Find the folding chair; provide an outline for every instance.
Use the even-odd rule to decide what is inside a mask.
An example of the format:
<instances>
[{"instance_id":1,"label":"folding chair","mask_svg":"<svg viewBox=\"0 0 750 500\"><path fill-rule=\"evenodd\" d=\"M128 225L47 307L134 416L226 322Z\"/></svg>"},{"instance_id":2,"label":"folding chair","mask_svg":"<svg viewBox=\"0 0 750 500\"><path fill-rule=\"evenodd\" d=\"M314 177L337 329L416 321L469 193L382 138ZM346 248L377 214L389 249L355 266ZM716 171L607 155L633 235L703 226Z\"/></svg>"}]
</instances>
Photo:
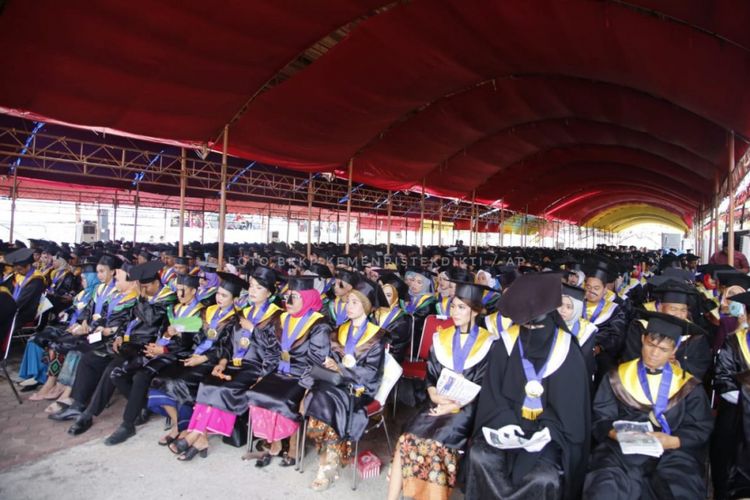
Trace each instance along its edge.
<instances>
[{"instance_id":1,"label":"folding chair","mask_svg":"<svg viewBox=\"0 0 750 500\"><path fill-rule=\"evenodd\" d=\"M17 316L17 312L13 317L9 330L4 336L2 347L3 358L0 364L2 368L4 375L8 381L19 404L22 404L23 402L7 370L7 361L9 354L11 343L15 329L15 327Z\"/></svg>"},{"instance_id":2,"label":"folding chair","mask_svg":"<svg viewBox=\"0 0 750 500\"><path fill-rule=\"evenodd\" d=\"M427 360L433 340L433 334L440 328L448 328L454 325L451 318L442 319L436 315L430 315L426 317L421 335L417 359L402 362L403 372L403 377L410 379L425 380L427 372ZM394 392L393 415L395 416L396 413L398 389Z\"/></svg>"},{"instance_id":3,"label":"folding chair","mask_svg":"<svg viewBox=\"0 0 750 500\"><path fill-rule=\"evenodd\" d=\"M402 368L394 358L387 352L385 356L383 377L377 392L374 397L373 401L365 407L369 421L376 420L372 425L366 428L365 433L366 434L373 430L383 427L389 452L389 456L393 456L393 452L385 418L385 405L390 393L400 378L403 372ZM304 472L302 464L305 453L306 435L308 419L305 417L301 446L299 446L298 469L300 473ZM356 462L358 455L358 449L359 441L354 441L354 462L351 464L352 468L352 490L356 490L357 486L357 466Z\"/></svg>"}]
</instances>

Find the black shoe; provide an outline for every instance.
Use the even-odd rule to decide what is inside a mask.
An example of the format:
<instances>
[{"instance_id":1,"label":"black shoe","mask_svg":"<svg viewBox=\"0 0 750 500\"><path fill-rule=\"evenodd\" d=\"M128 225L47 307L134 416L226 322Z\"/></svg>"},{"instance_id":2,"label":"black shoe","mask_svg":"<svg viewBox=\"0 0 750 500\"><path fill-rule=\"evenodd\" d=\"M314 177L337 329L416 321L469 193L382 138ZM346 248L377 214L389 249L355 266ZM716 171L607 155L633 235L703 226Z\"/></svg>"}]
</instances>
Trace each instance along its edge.
<instances>
[{"instance_id":1,"label":"black shoe","mask_svg":"<svg viewBox=\"0 0 750 500\"><path fill-rule=\"evenodd\" d=\"M169 450L173 453L179 455L185 452L190 446L185 438L181 438L174 441L168 445Z\"/></svg>"},{"instance_id":2,"label":"black shoe","mask_svg":"<svg viewBox=\"0 0 750 500\"><path fill-rule=\"evenodd\" d=\"M105 445L110 446L119 444L125 441L136 434L135 428L121 424L104 442Z\"/></svg>"},{"instance_id":3,"label":"black shoe","mask_svg":"<svg viewBox=\"0 0 750 500\"><path fill-rule=\"evenodd\" d=\"M81 415L75 422L68 430L68 434L75 435L79 435L87 431L91 427L93 423L92 418Z\"/></svg>"},{"instance_id":4,"label":"black shoe","mask_svg":"<svg viewBox=\"0 0 750 500\"><path fill-rule=\"evenodd\" d=\"M28 392L33 391L40 387L43 384L39 383L36 383L36 384L24 386L21 387L20 392Z\"/></svg>"},{"instance_id":5,"label":"black shoe","mask_svg":"<svg viewBox=\"0 0 750 500\"><path fill-rule=\"evenodd\" d=\"M57 421L65 421L69 420L76 419L82 414L82 411L76 408L71 406L58 412L48 415L48 418Z\"/></svg>"},{"instance_id":6,"label":"black shoe","mask_svg":"<svg viewBox=\"0 0 750 500\"><path fill-rule=\"evenodd\" d=\"M187 450L178 457L178 461L189 461L193 459L196 455L200 455L201 458L206 458L208 450L207 448L200 450L194 447L195 446L190 446Z\"/></svg>"},{"instance_id":7,"label":"black shoe","mask_svg":"<svg viewBox=\"0 0 750 500\"><path fill-rule=\"evenodd\" d=\"M272 455L269 453L265 453L260 459L256 460L255 467L260 468L266 467L267 466L271 463L272 459Z\"/></svg>"},{"instance_id":8,"label":"black shoe","mask_svg":"<svg viewBox=\"0 0 750 500\"><path fill-rule=\"evenodd\" d=\"M135 427L136 426L140 426L148 422L150 417L151 413L148 409L142 409L140 413L136 418L134 422Z\"/></svg>"}]
</instances>

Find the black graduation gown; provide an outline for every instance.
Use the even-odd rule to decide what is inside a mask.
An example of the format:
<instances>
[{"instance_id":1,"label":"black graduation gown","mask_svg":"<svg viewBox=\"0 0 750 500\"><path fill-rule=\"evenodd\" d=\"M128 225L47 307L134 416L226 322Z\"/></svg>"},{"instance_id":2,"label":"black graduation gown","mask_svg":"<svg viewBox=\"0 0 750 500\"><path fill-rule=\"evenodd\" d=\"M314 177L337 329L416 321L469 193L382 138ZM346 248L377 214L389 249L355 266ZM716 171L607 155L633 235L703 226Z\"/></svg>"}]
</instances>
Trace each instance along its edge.
<instances>
[{"instance_id":1,"label":"black graduation gown","mask_svg":"<svg viewBox=\"0 0 750 500\"><path fill-rule=\"evenodd\" d=\"M12 322L17 309L17 305L10 292L7 288L0 286L0 346L4 347L7 335L9 335Z\"/></svg>"},{"instance_id":2,"label":"black graduation gown","mask_svg":"<svg viewBox=\"0 0 750 500\"><path fill-rule=\"evenodd\" d=\"M623 455L618 443L607 436L616 420L647 422L653 407L645 405L634 397L615 369L602 380L594 401L593 410L593 435L598 444L590 458L591 469L586 478L583 497L592 499L625 500L637 498L647 500L705 499L705 485L703 477L704 463L708 442L713 426L713 418L706 394L698 380L685 372L686 382L672 397L664 414L670 425L672 434L680 438L681 448L666 451L659 459L642 455ZM655 430L659 430L659 425L652 421Z\"/></svg>"},{"instance_id":3,"label":"black graduation gown","mask_svg":"<svg viewBox=\"0 0 750 500\"><path fill-rule=\"evenodd\" d=\"M173 335L165 347L165 352L148 360L145 365L144 368L155 374L160 372L167 367L190 357L195 347L194 340L195 342L194 334L189 333ZM197 307L194 303L186 305L178 304L173 306L171 317L202 317L204 309L202 305ZM169 325L165 324L161 331L162 339Z\"/></svg>"},{"instance_id":4,"label":"black graduation gown","mask_svg":"<svg viewBox=\"0 0 750 500\"><path fill-rule=\"evenodd\" d=\"M465 446L473 431L474 418L477 406L477 399L462 407L459 412L443 415L437 417L429 415L429 411L435 406L429 398L417 414L405 424L402 433L409 433L424 439L432 439L453 450L462 450ZM444 335L447 343L451 343L455 332L455 327L444 330L439 330L435 335L428 359L426 383L426 387L436 387L441 373L445 369L453 369L450 349L442 349L439 355L436 351L442 347L434 342L440 342L440 337ZM482 342L481 347L477 350L477 354L468 358L462 373L463 377L469 381L481 385L486 373L488 354L492 348L493 340L489 332L482 328L477 343Z\"/></svg>"},{"instance_id":5,"label":"black graduation gown","mask_svg":"<svg viewBox=\"0 0 750 500\"><path fill-rule=\"evenodd\" d=\"M489 354L487 371L480 392L472 445L469 450L466 499L477 500L489 498L520 499L580 499L580 489L585 471L590 439L590 400L586 366L582 353L571 335L567 354L557 370L542 380L544 391L541 397L544 411L535 421L522 418L522 408L525 396L524 387L526 382L517 341L509 355L503 342L495 342ZM540 452L529 452L525 450L499 450L487 444L482 431L483 426L496 429L507 425L519 425L527 438L546 427L550 430L551 440ZM538 370L543 363L552 343L551 337L540 347L533 350L544 354L533 356L525 340L527 355ZM528 339L530 334L523 329L518 339Z\"/></svg>"},{"instance_id":6,"label":"black graduation gown","mask_svg":"<svg viewBox=\"0 0 750 500\"><path fill-rule=\"evenodd\" d=\"M257 406L280 414L289 419L300 420L299 407L306 389L312 387L313 381L308 374L312 365L321 366L330 352L330 337L331 327L322 315L318 314L317 318L311 321L306 333L300 336L292 345L289 351L291 368L289 374L283 374L278 371L274 371L262 378L248 393L248 405ZM282 329L277 332L277 343L280 344ZM285 314L280 319L283 325ZM281 350L279 346L279 355Z\"/></svg>"},{"instance_id":7,"label":"black graduation gown","mask_svg":"<svg viewBox=\"0 0 750 500\"><path fill-rule=\"evenodd\" d=\"M76 276L73 272L66 270L62 278L53 277L51 281L47 296L50 301L53 305L53 312L58 313L71 305L72 299L80 287L80 278Z\"/></svg>"},{"instance_id":8,"label":"black graduation gown","mask_svg":"<svg viewBox=\"0 0 750 500\"><path fill-rule=\"evenodd\" d=\"M712 474L717 498L723 498L726 494L735 497L750 497L750 359L746 358L740 345L741 340L746 342L746 333L739 330L736 334L728 336L724 346L718 353L715 369L714 386L719 403L714 434L712 438ZM733 405L719 395L738 390L738 403Z\"/></svg>"},{"instance_id":9,"label":"black graduation gown","mask_svg":"<svg viewBox=\"0 0 750 500\"><path fill-rule=\"evenodd\" d=\"M426 318L435 311L435 299L434 295L427 294L423 302L417 302L418 305L411 314L407 310L408 303L405 302L404 309L411 320L410 337L411 340L411 331L413 331L413 337L414 341L411 347L412 354L415 358L417 356L424 325Z\"/></svg>"},{"instance_id":10,"label":"black graduation gown","mask_svg":"<svg viewBox=\"0 0 750 500\"><path fill-rule=\"evenodd\" d=\"M387 332L387 342L389 346L389 353L399 364L403 362L407 355L409 344L411 340L411 318L402 311L384 328ZM391 310L380 309L373 319L373 323L380 324L381 318L383 322Z\"/></svg>"},{"instance_id":11,"label":"black graduation gown","mask_svg":"<svg viewBox=\"0 0 750 500\"><path fill-rule=\"evenodd\" d=\"M277 369L280 352L280 348L277 339L277 333L281 328L280 320L281 310L276 310L255 326L250 336L250 344L242 359L240 366L235 366L232 361L235 353L240 349L240 342L245 331L238 322L232 334L223 337L220 347L221 358L229 360L224 374L233 377L229 381L217 378L209 374L200 385L196 399L197 402L239 415L246 413L248 406L247 390L251 387L262 377Z\"/></svg>"},{"instance_id":12,"label":"black graduation gown","mask_svg":"<svg viewBox=\"0 0 750 500\"><path fill-rule=\"evenodd\" d=\"M680 343L675 356L681 367L702 381L713 365L713 355L710 343L705 335L691 335ZM623 362L641 357L642 345L642 336L645 332L645 320L634 319L630 322L621 359Z\"/></svg>"},{"instance_id":13,"label":"black graduation gown","mask_svg":"<svg viewBox=\"0 0 750 500\"><path fill-rule=\"evenodd\" d=\"M354 354L356 365L350 369L341 364L344 357L344 346L339 342L346 337L341 335L339 330L331 332L331 350L330 357L339 364L344 384L338 386L322 381L315 381L305 400L305 415L314 417L332 427L340 437L358 441L364 433L368 420L365 408L373 400L382 379L385 348L386 332L370 322L368 329L373 332L372 336L360 345L356 346ZM350 395L349 384L361 387L364 391L358 398ZM349 321L339 328L348 331Z\"/></svg>"},{"instance_id":14,"label":"black graduation gown","mask_svg":"<svg viewBox=\"0 0 750 500\"><path fill-rule=\"evenodd\" d=\"M625 342L625 338L628 322L628 312L625 307L627 303L622 301L619 297L615 296L616 309L605 319L601 316L592 321L591 315L585 318L593 322L598 328L596 336L595 344L600 346L602 350L596 357L597 367L597 378L609 372L613 367L617 366Z\"/></svg>"},{"instance_id":15,"label":"black graduation gown","mask_svg":"<svg viewBox=\"0 0 750 500\"><path fill-rule=\"evenodd\" d=\"M17 312L16 329L35 320L40 299L46 288L46 284L42 276L35 272L30 279L24 284L16 301L17 305Z\"/></svg>"},{"instance_id":16,"label":"black graduation gown","mask_svg":"<svg viewBox=\"0 0 750 500\"><path fill-rule=\"evenodd\" d=\"M158 375L152 382L152 387L162 391L178 402L178 407L183 404L193 402L197 393L200 384L211 372L220 359L221 354L220 347L223 337L232 334L237 324L236 312L216 326L217 337L206 351L202 352L209 360L199 365L188 367L179 362L174 362L162 368ZM193 348L185 358L189 358L192 353L206 340L209 327L206 321L207 316L204 316L204 324L200 331L192 335L192 342ZM212 308L205 310L207 315Z\"/></svg>"},{"instance_id":17,"label":"black graduation gown","mask_svg":"<svg viewBox=\"0 0 750 500\"><path fill-rule=\"evenodd\" d=\"M103 308L101 317L96 320L92 320L89 324L91 333L99 327L114 329L117 334L103 337L101 341L88 345L84 348L89 351L94 350L111 355L113 352L111 346L116 336L120 334L120 330L124 330L133 317L135 307L138 302L138 295L134 290L123 296L118 291L109 296Z\"/></svg>"}]
</instances>

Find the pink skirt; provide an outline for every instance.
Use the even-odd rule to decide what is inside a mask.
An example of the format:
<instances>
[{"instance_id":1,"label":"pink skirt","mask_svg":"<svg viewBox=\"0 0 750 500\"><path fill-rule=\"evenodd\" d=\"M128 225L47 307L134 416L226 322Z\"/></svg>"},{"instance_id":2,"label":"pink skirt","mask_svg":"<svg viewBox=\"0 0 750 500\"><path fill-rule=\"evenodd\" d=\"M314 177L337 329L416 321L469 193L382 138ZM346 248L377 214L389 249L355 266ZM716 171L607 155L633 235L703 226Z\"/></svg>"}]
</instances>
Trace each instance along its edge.
<instances>
[{"instance_id":1,"label":"pink skirt","mask_svg":"<svg viewBox=\"0 0 750 500\"><path fill-rule=\"evenodd\" d=\"M189 431L196 431L206 433L219 434L225 436L231 436L232 434L236 419L236 415L216 408L199 403L196 403L194 409L188 428Z\"/></svg>"},{"instance_id":2,"label":"pink skirt","mask_svg":"<svg viewBox=\"0 0 750 500\"><path fill-rule=\"evenodd\" d=\"M253 436L262 438L270 442L274 442L288 437L296 433L300 423L287 418L278 413L256 406L250 406L250 416L252 423L252 428Z\"/></svg>"}]
</instances>

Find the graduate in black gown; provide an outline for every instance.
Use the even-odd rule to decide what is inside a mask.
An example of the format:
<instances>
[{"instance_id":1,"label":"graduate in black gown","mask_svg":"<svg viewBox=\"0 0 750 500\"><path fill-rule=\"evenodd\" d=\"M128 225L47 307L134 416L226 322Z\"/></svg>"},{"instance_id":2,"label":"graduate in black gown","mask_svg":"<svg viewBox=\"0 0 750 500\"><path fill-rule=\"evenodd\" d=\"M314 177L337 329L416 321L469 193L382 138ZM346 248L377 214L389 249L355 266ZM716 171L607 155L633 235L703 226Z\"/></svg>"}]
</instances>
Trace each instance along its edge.
<instances>
[{"instance_id":1,"label":"graduate in black gown","mask_svg":"<svg viewBox=\"0 0 750 500\"><path fill-rule=\"evenodd\" d=\"M368 320L371 310L385 299L378 297L380 291L378 283L362 278L346 296L346 309L349 320L331 333L331 354L325 359L323 367L332 373L340 376L341 381L316 380L303 403L305 416L309 417L307 431L309 436L315 443L319 453L319 470L311 486L316 491L327 489L337 475L339 466L348 464L351 460L352 442L360 440L366 428L368 419L365 407L372 402L381 382L383 369L387 332Z\"/></svg>"},{"instance_id":2,"label":"graduate in black gown","mask_svg":"<svg viewBox=\"0 0 750 500\"><path fill-rule=\"evenodd\" d=\"M405 426L394 455L388 495L389 500L398 499L402 493L406 498L429 499L448 499L456 486L460 456L473 432L473 424L476 407L476 399L462 404L439 393L437 389L439 379L445 369L469 381L479 385L485 376L488 353L495 339L488 331L477 324L477 318L482 309L482 299L485 288L471 283L458 283L456 289L455 296L451 304L451 317L455 326L441 329L434 333L427 366L427 385L428 401L417 414Z\"/></svg>"},{"instance_id":3,"label":"graduate in black gown","mask_svg":"<svg viewBox=\"0 0 750 500\"><path fill-rule=\"evenodd\" d=\"M249 305L243 310L238 323L231 335L224 336L220 346L221 358L209 376L204 379L198 390L195 407L188 428L191 433L218 434L228 437L232 435L237 416L245 414L248 410L247 390L261 378L277 368L280 353L276 339L281 327L279 320L282 310L271 301L276 290L277 276L275 270L264 266L256 266L251 274L248 292Z\"/></svg>"},{"instance_id":4,"label":"graduate in black gown","mask_svg":"<svg viewBox=\"0 0 750 500\"><path fill-rule=\"evenodd\" d=\"M402 279L391 271L382 273L378 280L386 298L386 303L372 312L374 322L388 333L389 353L401 364L405 359L411 338L411 319L403 309L403 298L408 296L408 287Z\"/></svg>"},{"instance_id":5,"label":"graduate in black gown","mask_svg":"<svg viewBox=\"0 0 750 500\"><path fill-rule=\"evenodd\" d=\"M335 284L333 286L333 298L325 303L321 302L325 307L322 306L320 311L332 327L336 329L342 324L347 321L345 296L349 293L361 278L361 276L358 272L340 268L336 272Z\"/></svg>"},{"instance_id":6,"label":"graduate in black gown","mask_svg":"<svg viewBox=\"0 0 750 500\"><path fill-rule=\"evenodd\" d=\"M598 329L594 324L583 318L581 314L585 292L582 288L573 286L563 283L563 294L562 303L558 311L565 322L568 329L575 338L583 354L587 367L589 378L593 383L596 370L596 363L594 353L595 339L595 335Z\"/></svg>"},{"instance_id":7,"label":"graduate in black gown","mask_svg":"<svg viewBox=\"0 0 750 500\"><path fill-rule=\"evenodd\" d=\"M174 364L161 371L152 383L152 387L161 391L174 401L177 408L194 402L200 384L220 360L222 339L227 336L232 335L238 321L235 300L249 284L234 274L219 272L220 283L215 295L216 304L204 309L203 325L200 331L192 337L194 347L190 356L183 359L181 364ZM192 433L185 431L180 434L180 438L168 445L171 452L178 454L179 461L190 461L197 455L206 458L208 446L207 436L201 433Z\"/></svg>"},{"instance_id":8,"label":"graduate in black gown","mask_svg":"<svg viewBox=\"0 0 750 500\"><path fill-rule=\"evenodd\" d=\"M136 419L140 418L139 423L145 422L146 417L145 410L149 386L155 372L143 368L147 361L147 346L154 343L159 335L167 326L169 317L172 313L173 304L178 299L171 288L161 283L159 275L161 263L156 260L132 267L130 277L140 283L140 298L135 307L133 318L122 331L116 340L118 354L124 361L111 371L110 378L113 384L127 399L121 424L105 441L105 445L115 445L121 443L135 435Z\"/></svg>"},{"instance_id":9,"label":"graduate in black gown","mask_svg":"<svg viewBox=\"0 0 750 500\"><path fill-rule=\"evenodd\" d=\"M483 380L474 427L474 438L468 454L466 499L475 500L490 498L543 500L580 498L580 487L585 471L590 432L590 403L588 375L583 355L556 309L561 305L562 290L561 275L554 273L536 273L522 275L505 292L499 301L499 313L508 317L519 327L519 333L510 353L503 342L496 342L489 354L487 372ZM549 440L540 448L500 449L488 443L484 436L483 427L511 434L520 432L526 439L549 432Z\"/></svg>"},{"instance_id":10,"label":"graduate in black gown","mask_svg":"<svg viewBox=\"0 0 750 500\"><path fill-rule=\"evenodd\" d=\"M168 313L176 299L171 289L162 286L158 278L158 268L148 264L138 265L127 268L127 280L134 283L134 289L138 295L129 319L116 329L111 347L112 355L110 361L104 370L92 398L92 402L71 427L69 433L78 434L86 431L93 423L93 416L98 416L111 398L117 385L128 394L134 376L146 361L142 351L149 342L153 342L166 323ZM142 383L143 393L140 399L131 399L126 407L123 424L115 433L109 444L118 444L134 434L135 419L139 417L145 401L147 383Z\"/></svg>"},{"instance_id":11,"label":"graduate in black gown","mask_svg":"<svg viewBox=\"0 0 750 500\"><path fill-rule=\"evenodd\" d=\"M193 332L185 330L185 325L179 323L190 318L196 318L201 321L204 306L198 297L199 277L194 275L178 275L173 282L178 301L169 315L170 325L164 329L156 342L146 345L145 354L149 360L142 369L149 374L150 380L169 367L181 365L183 360L190 357L195 347ZM169 417L171 425L168 434L159 440L160 445L165 446L174 441L180 432L186 429L192 411L188 405L178 406L176 401L157 389L148 389L148 409L154 413Z\"/></svg>"},{"instance_id":12,"label":"graduate in black gown","mask_svg":"<svg viewBox=\"0 0 750 500\"><path fill-rule=\"evenodd\" d=\"M713 361L713 354L708 334L701 328L691 329L691 334L680 341L676 355L676 359L682 368L701 380L710 372ZM668 279L661 280L659 285L654 288L653 293L656 298L655 309L660 312L674 316L684 320L691 320L691 306L696 305L698 294L694 287L685 283ZM628 329L621 361L627 361L640 357L642 345L641 340L644 333L647 320L641 317L636 317L630 323Z\"/></svg>"},{"instance_id":13,"label":"graduate in black gown","mask_svg":"<svg viewBox=\"0 0 750 500\"><path fill-rule=\"evenodd\" d=\"M46 283L43 275L32 265L34 261L32 249L23 248L5 255L5 262L14 266L14 275L11 292L17 306L16 329L36 319L40 299L46 288Z\"/></svg>"},{"instance_id":14,"label":"graduate in black gown","mask_svg":"<svg viewBox=\"0 0 750 500\"><path fill-rule=\"evenodd\" d=\"M711 444L711 455L712 477L714 485L714 499L721 500L732 498L744 498L750 496L750 340L747 325L740 325L736 331L727 336L724 344L717 356L713 385L717 395L718 405L714 433ZM740 305L746 310L750 304L750 291L732 296L730 300Z\"/></svg>"},{"instance_id":15,"label":"graduate in black gown","mask_svg":"<svg viewBox=\"0 0 750 500\"><path fill-rule=\"evenodd\" d=\"M710 435L713 427L713 419L707 396L700 381L684 370L673 359L681 336L689 333L696 325L670 315L652 311L648 317L641 357L621 364L604 378L597 392L593 406L593 437L598 444L590 458L591 467L584 484L584 499L628 500L636 498L645 500L696 499L705 498L704 464ZM656 431L651 433L662 445L664 453L658 458L637 454L623 455L613 423L619 420L642 422L650 422Z\"/></svg>"},{"instance_id":16,"label":"graduate in black gown","mask_svg":"<svg viewBox=\"0 0 750 500\"><path fill-rule=\"evenodd\" d=\"M322 366L330 351L330 337L331 327L319 311L322 305L320 294L314 287L315 276L289 276L288 281L288 294L285 305L286 311L280 317L282 327L277 337L279 358L276 370L262 378L248 393L252 432L248 439L251 448L253 437L260 437L271 443L270 448L259 457L252 451L245 455L245 459L257 458L256 467L266 467L271 461L273 456L282 453L282 442L297 432L301 420L300 405L307 389L313 385L309 375L312 365ZM295 456L296 446L289 445L288 456Z\"/></svg>"},{"instance_id":17,"label":"graduate in black gown","mask_svg":"<svg viewBox=\"0 0 750 500\"><path fill-rule=\"evenodd\" d=\"M404 308L406 312L412 319L411 334L411 354L416 357L419 346L425 320L427 316L433 313L435 308L434 304L436 300L433 291L433 277L430 271L419 268L413 268L405 272L405 281L409 288L409 296L404 298Z\"/></svg>"}]
</instances>

